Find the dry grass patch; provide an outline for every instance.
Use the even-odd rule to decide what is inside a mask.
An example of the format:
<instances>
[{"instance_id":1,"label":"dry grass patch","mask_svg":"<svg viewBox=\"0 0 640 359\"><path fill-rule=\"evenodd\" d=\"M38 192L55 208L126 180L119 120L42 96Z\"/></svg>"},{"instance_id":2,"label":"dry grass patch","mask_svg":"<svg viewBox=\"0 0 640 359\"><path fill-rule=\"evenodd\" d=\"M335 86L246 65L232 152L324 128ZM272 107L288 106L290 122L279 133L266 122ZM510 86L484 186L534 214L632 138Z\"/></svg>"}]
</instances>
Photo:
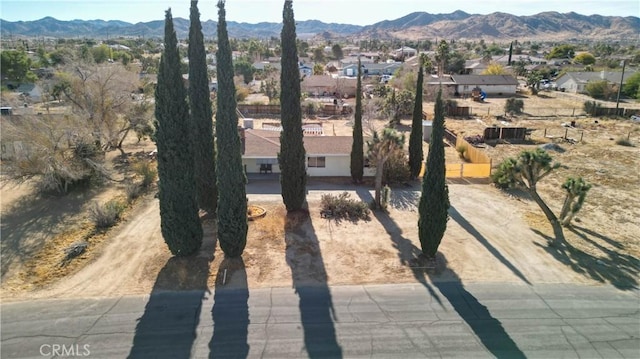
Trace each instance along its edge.
<instances>
[{"instance_id":1,"label":"dry grass patch","mask_svg":"<svg viewBox=\"0 0 640 359\"><path fill-rule=\"evenodd\" d=\"M26 291L41 288L80 270L100 253L103 242L110 237L112 231L117 228L117 224L110 228L99 228L94 221L81 213L77 219L68 222L77 224L58 234L49 240L30 258L24 262L19 272L13 277L8 279L4 289L12 292L17 291ZM81 243L86 244L86 248L80 254L73 256L68 255L71 246ZM131 207L127 207L119 214L118 223L125 219L131 211ZM110 200L124 203L124 199L120 195Z\"/></svg>"}]
</instances>

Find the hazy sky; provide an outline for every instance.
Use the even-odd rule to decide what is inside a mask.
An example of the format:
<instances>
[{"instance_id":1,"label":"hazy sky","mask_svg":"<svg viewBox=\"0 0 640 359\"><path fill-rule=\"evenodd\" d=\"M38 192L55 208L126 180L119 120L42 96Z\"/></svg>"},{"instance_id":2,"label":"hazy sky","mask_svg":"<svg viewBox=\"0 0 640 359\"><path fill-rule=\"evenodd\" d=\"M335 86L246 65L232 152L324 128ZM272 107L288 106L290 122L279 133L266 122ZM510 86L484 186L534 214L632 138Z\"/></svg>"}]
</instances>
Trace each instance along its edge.
<instances>
[{"instance_id":1,"label":"hazy sky","mask_svg":"<svg viewBox=\"0 0 640 359\"><path fill-rule=\"evenodd\" d=\"M293 0L295 20L305 20L314 19L328 22L367 25L383 20L392 20L416 11L422 11L434 14L451 12L461 10L473 14L486 14L498 11L519 15L531 15L546 11L573 12L585 15L597 14L601 15L632 16L640 17L640 0L601 0L597 1L581 0L471 0L464 1L442 0L429 1L425 0ZM86 20L98 19L127 21L132 23L164 19L164 11L171 6L173 17L189 18L189 0L43 0L0 0L0 18L10 21L26 20L35 20L48 16L63 20L81 19ZM255 23L260 22L281 22L282 14L283 0L226 0L227 20L231 21ZM217 0L202 0L198 3L202 21L217 18Z\"/></svg>"}]
</instances>

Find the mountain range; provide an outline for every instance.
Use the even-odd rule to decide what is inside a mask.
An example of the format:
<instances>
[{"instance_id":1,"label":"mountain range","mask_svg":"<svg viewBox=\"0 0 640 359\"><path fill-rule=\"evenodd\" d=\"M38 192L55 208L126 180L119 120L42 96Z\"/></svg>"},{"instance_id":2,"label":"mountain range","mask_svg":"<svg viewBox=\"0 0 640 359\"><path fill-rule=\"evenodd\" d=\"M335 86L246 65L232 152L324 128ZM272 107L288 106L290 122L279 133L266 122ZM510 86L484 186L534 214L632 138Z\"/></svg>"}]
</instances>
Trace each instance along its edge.
<instances>
[{"instance_id":1,"label":"mountain range","mask_svg":"<svg viewBox=\"0 0 640 359\"><path fill-rule=\"evenodd\" d=\"M316 20L298 21L296 30L299 37L309 37L321 33L324 37L338 37L418 40L426 38L511 40L515 38L521 40L587 40L623 40L638 41L640 34L640 18L633 16L622 17L618 16L582 15L573 12L567 13L545 12L529 16L519 16L498 12L486 15L469 14L459 10L449 14L431 14L424 12L415 12L394 20L385 20L371 25L363 26L346 24L326 23ZM114 20L79 20L63 21L50 17L32 21L10 21L0 20L1 37L17 36L74 38L79 36L97 38L108 38L127 36L151 38L163 36L164 20L141 22L135 24ZM230 37L243 38L280 37L281 23L264 22L253 24L227 21ZM188 37L189 19L174 18L174 25L178 37L184 38ZM216 36L217 21L210 20L202 22L203 32L206 38L212 38Z\"/></svg>"}]
</instances>

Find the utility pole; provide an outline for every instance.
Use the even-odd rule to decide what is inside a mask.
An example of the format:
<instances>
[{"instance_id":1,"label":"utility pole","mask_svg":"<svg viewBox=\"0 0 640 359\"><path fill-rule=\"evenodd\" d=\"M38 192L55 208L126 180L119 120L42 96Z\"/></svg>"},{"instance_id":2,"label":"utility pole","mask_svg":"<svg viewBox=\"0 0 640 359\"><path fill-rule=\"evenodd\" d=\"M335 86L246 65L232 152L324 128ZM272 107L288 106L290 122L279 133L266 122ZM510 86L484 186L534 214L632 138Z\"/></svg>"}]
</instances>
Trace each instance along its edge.
<instances>
[{"instance_id":1,"label":"utility pole","mask_svg":"<svg viewBox=\"0 0 640 359\"><path fill-rule=\"evenodd\" d=\"M616 106L616 115L618 114L617 111L619 107L621 92L623 84L624 75L626 63L626 59L623 59L622 62L623 66L622 71L621 78L617 95Z\"/></svg>"}]
</instances>

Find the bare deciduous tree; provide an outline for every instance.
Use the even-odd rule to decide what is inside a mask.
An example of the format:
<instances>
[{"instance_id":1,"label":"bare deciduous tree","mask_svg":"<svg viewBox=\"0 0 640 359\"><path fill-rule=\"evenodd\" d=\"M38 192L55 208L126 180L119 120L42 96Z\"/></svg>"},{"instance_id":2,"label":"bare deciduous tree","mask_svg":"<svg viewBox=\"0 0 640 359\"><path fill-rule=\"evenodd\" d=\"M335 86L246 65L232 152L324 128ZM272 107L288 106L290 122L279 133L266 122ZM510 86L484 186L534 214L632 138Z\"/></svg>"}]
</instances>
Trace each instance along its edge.
<instances>
[{"instance_id":1,"label":"bare deciduous tree","mask_svg":"<svg viewBox=\"0 0 640 359\"><path fill-rule=\"evenodd\" d=\"M103 150L112 149L118 149L124 154L122 143L129 131L137 127L145 120L150 121L150 107L140 103L138 98L134 94L139 87L139 80L137 75L119 64L102 65L83 63L76 63L66 68L64 72L58 74L62 95L71 103L72 113L80 118L91 131L93 137Z\"/></svg>"}]
</instances>

